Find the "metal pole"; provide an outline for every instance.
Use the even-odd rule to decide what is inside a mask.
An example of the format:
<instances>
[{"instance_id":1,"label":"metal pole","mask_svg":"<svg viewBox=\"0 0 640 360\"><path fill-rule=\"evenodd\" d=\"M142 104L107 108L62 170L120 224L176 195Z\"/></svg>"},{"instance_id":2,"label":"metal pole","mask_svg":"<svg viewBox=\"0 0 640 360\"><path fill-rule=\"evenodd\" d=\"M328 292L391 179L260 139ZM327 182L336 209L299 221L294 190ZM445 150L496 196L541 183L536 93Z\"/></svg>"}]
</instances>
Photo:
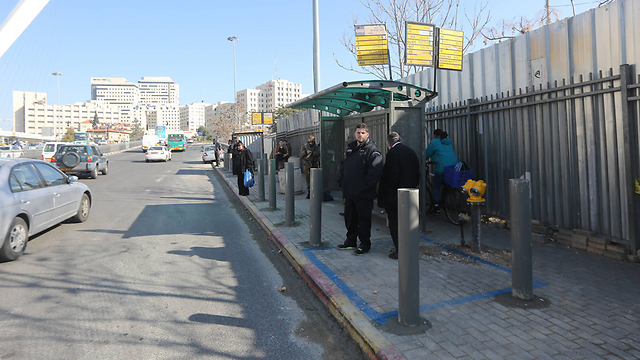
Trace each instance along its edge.
<instances>
[{"instance_id":1,"label":"metal pole","mask_svg":"<svg viewBox=\"0 0 640 360\"><path fill-rule=\"evenodd\" d=\"M481 238L481 206L483 205L477 204L470 204L472 219L471 217L472 229L472 251L475 253L479 253L482 251Z\"/></svg>"},{"instance_id":2,"label":"metal pole","mask_svg":"<svg viewBox=\"0 0 640 360\"><path fill-rule=\"evenodd\" d=\"M59 120L59 116L58 114L60 110L60 94L59 79L62 74L59 72L55 72L51 74L57 77L57 93L58 107L56 110L56 118L54 126L54 135L59 134L57 131L57 127Z\"/></svg>"},{"instance_id":3,"label":"metal pole","mask_svg":"<svg viewBox=\"0 0 640 360\"><path fill-rule=\"evenodd\" d=\"M316 168L312 168L311 171L310 185L311 189L310 202L310 245L313 247L319 247L321 244L322 208L323 194L323 176L322 169Z\"/></svg>"},{"instance_id":4,"label":"metal pole","mask_svg":"<svg viewBox=\"0 0 640 360\"><path fill-rule=\"evenodd\" d=\"M419 197L419 189L398 189L398 236L399 296L399 305L398 320L400 324L407 326L415 326L420 323L419 308Z\"/></svg>"},{"instance_id":5,"label":"metal pole","mask_svg":"<svg viewBox=\"0 0 640 360\"><path fill-rule=\"evenodd\" d=\"M285 213L286 217L285 226L292 226L294 222L295 218L295 213L294 190L294 166L293 162L287 162L285 177Z\"/></svg>"},{"instance_id":6,"label":"metal pole","mask_svg":"<svg viewBox=\"0 0 640 360\"><path fill-rule=\"evenodd\" d=\"M258 182L259 180L258 187L259 191L258 196L258 201L265 201L265 186L264 182L265 176L264 171L265 161L263 157L262 159L258 159Z\"/></svg>"},{"instance_id":7,"label":"metal pole","mask_svg":"<svg viewBox=\"0 0 640 360\"><path fill-rule=\"evenodd\" d=\"M318 0L313 0L313 61L314 83L314 93L317 93L320 89L320 77L319 40L319 17Z\"/></svg>"},{"instance_id":8,"label":"metal pole","mask_svg":"<svg viewBox=\"0 0 640 360\"><path fill-rule=\"evenodd\" d=\"M533 294L532 259L531 224L532 220L531 211L531 194L530 181L525 179L509 179L510 201L511 238L512 246L512 295L523 300L532 300Z\"/></svg>"},{"instance_id":9,"label":"metal pole","mask_svg":"<svg viewBox=\"0 0 640 360\"><path fill-rule=\"evenodd\" d=\"M227 40L231 41L233 43L233 47L234 69L234 104L236 120L238 123L238 129L241 130L240 121L238 117L238 105L237 100L236 79L236 51L235 42L239 40L236 36L232 36L227 38Z\"/></svg>"},{"instance_id":10,"label":"metal pole","mask_svg":"<svg viewBox=\"0 0 640 360\"><path fill-rule=\"evenodd\" d=\"M276 160L271 158L269 169L269 210L276 210Z\"/></svg>"}]
</instances>

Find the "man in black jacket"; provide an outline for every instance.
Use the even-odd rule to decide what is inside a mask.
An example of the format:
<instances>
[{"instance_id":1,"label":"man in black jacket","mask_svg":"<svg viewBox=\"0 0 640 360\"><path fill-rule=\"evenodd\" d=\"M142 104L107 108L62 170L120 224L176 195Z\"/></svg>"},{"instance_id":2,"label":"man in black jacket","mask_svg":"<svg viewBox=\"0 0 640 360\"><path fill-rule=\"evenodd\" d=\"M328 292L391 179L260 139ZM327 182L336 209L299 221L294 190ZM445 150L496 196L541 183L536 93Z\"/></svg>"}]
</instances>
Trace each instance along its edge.
<instances>
[{"instance_id":1,"label":"man in black jacket","mask_svg":"<svg viewBox=\"0 0 640 360\"><path fill-rule=\"evenodd\" d=\"M343 190L345 224L347 229L347 238L343 244L338 245L338 249L345 250L355 249L354 254L361 255L368 252L371 247L371 213L373 209L373 202L376 196L376 186L381 177L383 167L381 153L370 139L367 124L361 123L356 126L355 133L356 141L351 142L348 146L345 157L341 165L338 182ZM357 239L361 241L357 248Z\"/></svg>"},{"instance_id":2,"label":"man in black jacket","mask_svg":"<svg viewBox=\"0 0 640 360\"><path fill-rule=\"evenodd\" d=\"M401 143L401 138L397 132L390 132L387 137L387 141L389 148L387 154L379 189L378 200L378 205L385 209L388 217L390 233L395 247L394 251L388 256L393 259L398 259L398 209L397 190L401 188L418 188L420 181L420 174L419 161L415 152L409 147Z\"/></svg>"}]
</instances>

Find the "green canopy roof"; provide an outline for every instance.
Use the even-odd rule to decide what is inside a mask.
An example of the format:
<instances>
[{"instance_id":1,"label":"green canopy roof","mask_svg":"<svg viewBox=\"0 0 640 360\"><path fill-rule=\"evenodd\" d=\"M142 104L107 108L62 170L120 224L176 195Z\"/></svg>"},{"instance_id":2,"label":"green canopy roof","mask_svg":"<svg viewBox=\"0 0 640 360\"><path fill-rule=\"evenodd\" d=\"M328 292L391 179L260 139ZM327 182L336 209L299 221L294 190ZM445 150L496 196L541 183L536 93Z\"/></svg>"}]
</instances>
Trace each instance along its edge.
<instances>
[{"instance_id":1,"label":"green canopy roof","mask_svg":"<svg viewBox=\"0 0 640 360\"><path fill-rule=\"evenodd\" d=\"M389 108L389 104L392 95L394 101L407 101L412 100L422 104L427 102L437 96L436 92L415 85L395 81L375 80L365 81L344 82L299 100L288 105L289 108L299 108L316 109L333 113L341 116L345 116L352 112L356 112L360 113L367 112L377 107Z\"/></svg>"}]
</instances>

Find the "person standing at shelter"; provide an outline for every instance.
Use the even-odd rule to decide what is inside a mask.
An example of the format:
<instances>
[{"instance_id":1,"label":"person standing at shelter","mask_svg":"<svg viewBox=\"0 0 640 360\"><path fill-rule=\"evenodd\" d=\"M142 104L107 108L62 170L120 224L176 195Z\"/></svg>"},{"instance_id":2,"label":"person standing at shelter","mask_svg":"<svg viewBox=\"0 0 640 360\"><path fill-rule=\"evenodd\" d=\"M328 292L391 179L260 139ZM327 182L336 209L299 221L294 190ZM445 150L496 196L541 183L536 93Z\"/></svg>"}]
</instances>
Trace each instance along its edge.
<instances>
[{"instance_id":1,"label":"person standing at shelter","mask_svg":"<svg viewBox=\"0 0 640 360\"><path fill-rule=\"evenodd\" d=\"M286 152L284 156L284 162L287 162L289 158L290 158L292 153L292 149L290 144L285 138L284 143L284 144L286 148Z\"/></svg>"},{"instance_id":2,"label":"person standing at shelter","mask_svg":"<svg viewBox=\"0 0 640 360\"><path fill-rule=\"evenodd\" d=\"M253 174L254 169L253 166L253 160L251 151L245 147L241 141L238 141L237 145L238 159L238 167L239 173L237 178L238 182L239 195L244 196L249 196L249 189L244 184L244 175L245 171L249 170Z\"/></svg>"},{"instance_id":3,"label":"person standing at shelter","mask_svg":"<svg viewBox=\"0 0 640 360\"><path fill-rule=\"evenodd\" d=\"M361 255L367 253L371 247L371 219L374 200L376 196L376 186L381 178L383 167L381 154L374 142L369 139L369 132L366 124L360 122L355 129L355 136L356 140L348 144L345 158L341 164L338 182L343 190L345 225L347 229L347 237L344 243L337 247L341 250L350 250L355 249L354 255ZM357 247L358 238L361 246Z\"/></svg>"},{"instance_id":4,"label":"person standing at shelter","mask_svg":"<svg viewBox=\"0 0 640 360\"><path fill-rule=\"evenodd\" d=\"M389 149L387 153L379 188L378 201L379 207L384 208L388 217L390 233L395 247L389 256L391 259L398 259L398 206L397 191L401 188L418 188L420 181L420 173L419 160L416 153L408 146L401 143L400 135L396 132L390 132L387 137L387 142Z\"/></svg>"},{"instance_id":5,"label":"person standing at shelter","mask_svg":"<svg viewBox=\"0 0 640 360\"><path fill-rule=\"evenodd\" d=\"M231 148L232 154L232 165L233 175L237 175L240 176L242 175L242 171L240 169L240 160L239 155L240 151L238 147L240 142L238 139L235 139Z\"/></svg>"},{"instance_id":6,"label":"person standing at shelter","mask_svg":"<svg viewBox=\"0 0 640 360\"><path fill-rule=\"evenodd\" d=\"M213 142L214 146L215 156L216 167L219 166L219 158L220 154L219 153L221 148L220 144L217 139L214 139Z\"/></svg>"},{"instance_id":7,"label":"person standing at shelter","mask_svg":"<svg viewBox=\"0 0 640 360\"><path fill-rule=\"evenodd\" d=\"M277 170L284 168L284 158L287 152L286 147L284 144L284 140L279 140L279 145L276 151L275 156L277 168Z\"/></svg>"},{"instance_id":8,"label":"person standing at shelter","mask_svg":"<svg viewBox=\"0 0 640 360\"><path fill-rule=\"evenodd\" d=\"M308 192L306 198L309 199L310 197L310 172L311 168L318 168L320 160L320 154L319 145L315 141L315 136L309 134L308 141L302 148L299 154L299 156L302 162L302 169L305 176L307 187Z\"/></svg>"},{"instance_id":9,"label":"person standing at shelter","mask_svg":"<svg viewBox=\"0 0 640 360\"><path fill-rule=\"evenodd\" d=\"M429 144L425 151L425 159L431 158L431 160L435 165L433 181L433 194L434 206L433 215L440 215L441 190L444 182L444 171L446 166L456 165L458 161L452 146L452 142L447 133L441 129L437 129L433 131L434 138Z\"/></svg>"}]
</instances>

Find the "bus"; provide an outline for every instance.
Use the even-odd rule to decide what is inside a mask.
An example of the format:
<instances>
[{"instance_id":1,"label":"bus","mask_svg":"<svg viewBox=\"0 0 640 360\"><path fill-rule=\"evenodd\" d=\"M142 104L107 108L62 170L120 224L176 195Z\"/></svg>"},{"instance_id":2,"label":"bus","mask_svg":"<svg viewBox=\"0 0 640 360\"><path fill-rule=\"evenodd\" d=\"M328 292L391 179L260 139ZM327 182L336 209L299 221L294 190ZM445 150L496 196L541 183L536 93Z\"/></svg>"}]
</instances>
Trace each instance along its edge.
<instances>
[{"instance_id":1,"label":"bus","mask_svg":"<svg viewBox=\"0 0 640 360\"><path fill-rule=\"evenodd\" d=\"M74 135L74 143L79 144L88 144L89 142L89 138L87 133L85 132L75 132Z\"/></svg>"},{"instance_id":2,"label":"bus","mask_svg":"<svg viewBox=\"0 0 640 360\"><path fill-rule=\"evenodd\" d=\"M186 150L186 139L184 133L180 131L176 132L176 131L172 132L168 131L167 134L167 146L173 151L178 150L182 151Z\"/></svg>"}]
</instances>

